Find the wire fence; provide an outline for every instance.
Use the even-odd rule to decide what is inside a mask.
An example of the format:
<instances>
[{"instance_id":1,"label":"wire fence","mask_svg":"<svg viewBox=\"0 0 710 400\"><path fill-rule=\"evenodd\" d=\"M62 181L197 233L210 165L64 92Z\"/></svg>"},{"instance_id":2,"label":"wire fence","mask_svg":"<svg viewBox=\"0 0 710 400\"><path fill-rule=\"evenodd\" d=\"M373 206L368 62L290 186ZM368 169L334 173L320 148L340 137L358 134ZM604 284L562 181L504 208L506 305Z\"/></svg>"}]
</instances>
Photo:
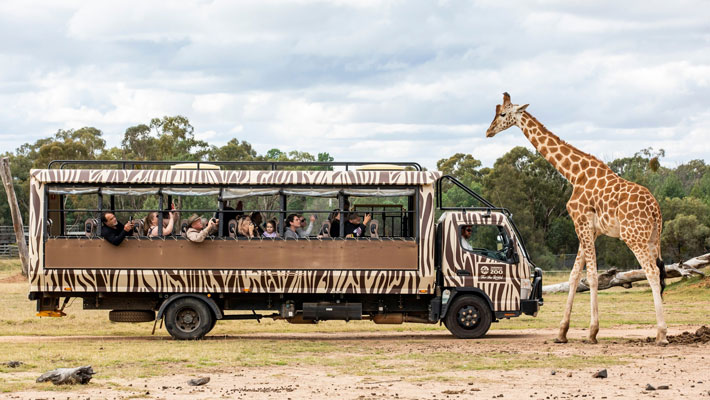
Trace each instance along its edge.
<instances>
[{"instance_id":1,"label":"wire fence","mask_svg":"<svg viewBox=\"0 0 710 400\"><path fill-rule=\"evenodd\" d=\"M16 238L13 226L0 226L0 258L18 258L19 254L18 247L16 243ZM25 226L24 231L25 243L29 244L28 243L28 239L29 235L27 226Z\"/></svg>"}]
</instances>

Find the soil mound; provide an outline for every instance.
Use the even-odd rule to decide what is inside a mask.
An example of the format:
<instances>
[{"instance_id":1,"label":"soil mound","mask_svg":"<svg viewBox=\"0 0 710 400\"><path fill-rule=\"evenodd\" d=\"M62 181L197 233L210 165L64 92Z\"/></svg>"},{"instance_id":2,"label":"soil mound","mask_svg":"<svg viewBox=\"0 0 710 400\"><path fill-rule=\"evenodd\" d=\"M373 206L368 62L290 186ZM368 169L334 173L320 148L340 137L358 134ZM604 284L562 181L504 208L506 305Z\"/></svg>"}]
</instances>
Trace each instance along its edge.
<instances>
[{"instance_id":1,"label":"soil mound","mask_svg":"<svg viewBox=\"0 0 710 400\"><path fill-rule=\"evenodd\" d=\"M670 336L666 337L670 344L685 344L706 343L710 342L710 327L702 326L693 333L686 331L679 335ZM655 342L655 338L648 337L645 342Z\"/></svg>"}]
</instances>

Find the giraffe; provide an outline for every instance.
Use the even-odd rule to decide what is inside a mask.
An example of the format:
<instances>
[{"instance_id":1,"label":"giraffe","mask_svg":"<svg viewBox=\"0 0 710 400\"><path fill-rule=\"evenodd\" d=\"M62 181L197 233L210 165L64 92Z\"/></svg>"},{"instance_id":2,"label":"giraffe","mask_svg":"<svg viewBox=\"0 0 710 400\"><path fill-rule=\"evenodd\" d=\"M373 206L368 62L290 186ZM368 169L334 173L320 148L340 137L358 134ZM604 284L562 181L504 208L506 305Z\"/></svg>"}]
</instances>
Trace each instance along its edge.
<instances>
[{"instance_id":1,"label":"giraffe","mask_svg":"<svg viewBox=\"0 0 710 400\"><path fill-rule=\"evenodd\" d=\"M508 93L504 93L503 104L496 106L496 115L485 135L490 138L514 125L519 127L526 137L542 156L556 168L573 186L572 194L566 206L569 214L573 221L579 241L579 247L573 268L569 278L569 292L556 343L566 343L574 296L581 277L582 268L586 265L590 291L591 315L588 342L597 343L596 337L599 329L598 308L598 284L595 241L601 234L622 239L633 253L644 270L652 291L657 321L656 344L667 345L666 333L667 329L663 314L662 295L665 285L665 268L661 257L660 238L663 224L659 204L647 188L619 177L602 161L570 145L548 130L530 114L526 110L529 104L521 105L512 104Z\"/></svg>"}]
</instances>

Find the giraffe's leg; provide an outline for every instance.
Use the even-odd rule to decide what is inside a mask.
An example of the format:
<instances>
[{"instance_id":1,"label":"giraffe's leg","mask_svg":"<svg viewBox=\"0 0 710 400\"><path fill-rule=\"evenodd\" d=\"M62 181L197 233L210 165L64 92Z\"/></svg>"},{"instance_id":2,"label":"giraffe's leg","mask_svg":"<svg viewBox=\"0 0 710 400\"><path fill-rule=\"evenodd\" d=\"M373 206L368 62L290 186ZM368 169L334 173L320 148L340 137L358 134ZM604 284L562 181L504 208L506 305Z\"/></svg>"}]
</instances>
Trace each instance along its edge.
<instances>
[{"instance_id":1,"label":"giraffe's leg","mask_svg":"<svg viewBox=\"0 0 710 400\"><path fill-rule=\"evenodd\" d=\"M660 272L652 255L652 252L648 245L631 243L627 242L627 244L632 251L643 268L652 291L657 321L657 333L656 344L663 346L669 344L666 337L667 331L667 326L664 319L660 279Z\"/></svg>"},{"instance_id":2,"label":"giraffe's leg","mask_svg":"<svg viewBox=\"0 0 710 400\"><path fill-rule=\"evenodd\" d=\"M598 302L598 280L596 258L596 254L594 244L595 235L592 234L591 245L588 245L589 238L585 238L585 254L588 284L590 289L590 322L588 342L594 344L598 343L596 337L598 333L599 329Z\"/></svg>"},{"instance_id":3,"label":"giraffe's leg","mask_svg":"<svg viewBox=\"0 0 710 400\"><path fill-rule=\"evenodd\" d=\"M569 329L570 320L574 298L581 276L581 272L585 262L583 247L580 244L573 268L569 278L569 291L564 314L560 326L558 337L553 341L556 343L567 343L567 338L566 336Z\"/></svg>"}]
</instances>

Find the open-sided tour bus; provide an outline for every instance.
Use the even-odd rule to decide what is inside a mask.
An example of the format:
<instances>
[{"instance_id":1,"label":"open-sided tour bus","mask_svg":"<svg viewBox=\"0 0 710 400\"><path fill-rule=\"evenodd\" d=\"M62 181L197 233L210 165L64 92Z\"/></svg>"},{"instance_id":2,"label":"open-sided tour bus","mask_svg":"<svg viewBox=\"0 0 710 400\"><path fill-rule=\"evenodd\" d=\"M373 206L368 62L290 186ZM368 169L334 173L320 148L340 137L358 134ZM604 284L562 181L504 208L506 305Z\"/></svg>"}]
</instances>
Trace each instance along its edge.
<instances>
[{"instance_id":1,"label":"open-sided tour bus","mask_svg":"<svg viewBox=\"0 0 710 400\"><path fill-rule=\"evenodd\" d=\"M454 178L435 171L423 171L417 163L283 162L215 162L57 161L45 169L31 170L29 299L37 301L38 316L62 316L69 298L82 298L84 309L106 309L112 322L162 321L175 339L198 339L210 332L217 320L275 318L294 323L313 323L325 320L371 320L376 323L443 323L458 338L482 337L494 321L526 314L536 315L542 302L542 273L531 261L509 211L494 206ZM109 212L121 223L134 220L136 228L117 246L102 238L102 219ZM193 214L218 220L217 229L201 243L186 239L187 218ZM470 198L474 207L452 207L442 204L443 188L454 188ZM282 239L291 213L305 220L299 239ZM359 237L346 234L347 220L370 219ZM146 215L157 211L159 235L146 237ZM239 225L248 216L257 228L255 236L243 235ZM269 238L259 235L265 221L273 222L279 237ZM311 214L316 221L308 227Z\"/></svg>"}]
</instances>

